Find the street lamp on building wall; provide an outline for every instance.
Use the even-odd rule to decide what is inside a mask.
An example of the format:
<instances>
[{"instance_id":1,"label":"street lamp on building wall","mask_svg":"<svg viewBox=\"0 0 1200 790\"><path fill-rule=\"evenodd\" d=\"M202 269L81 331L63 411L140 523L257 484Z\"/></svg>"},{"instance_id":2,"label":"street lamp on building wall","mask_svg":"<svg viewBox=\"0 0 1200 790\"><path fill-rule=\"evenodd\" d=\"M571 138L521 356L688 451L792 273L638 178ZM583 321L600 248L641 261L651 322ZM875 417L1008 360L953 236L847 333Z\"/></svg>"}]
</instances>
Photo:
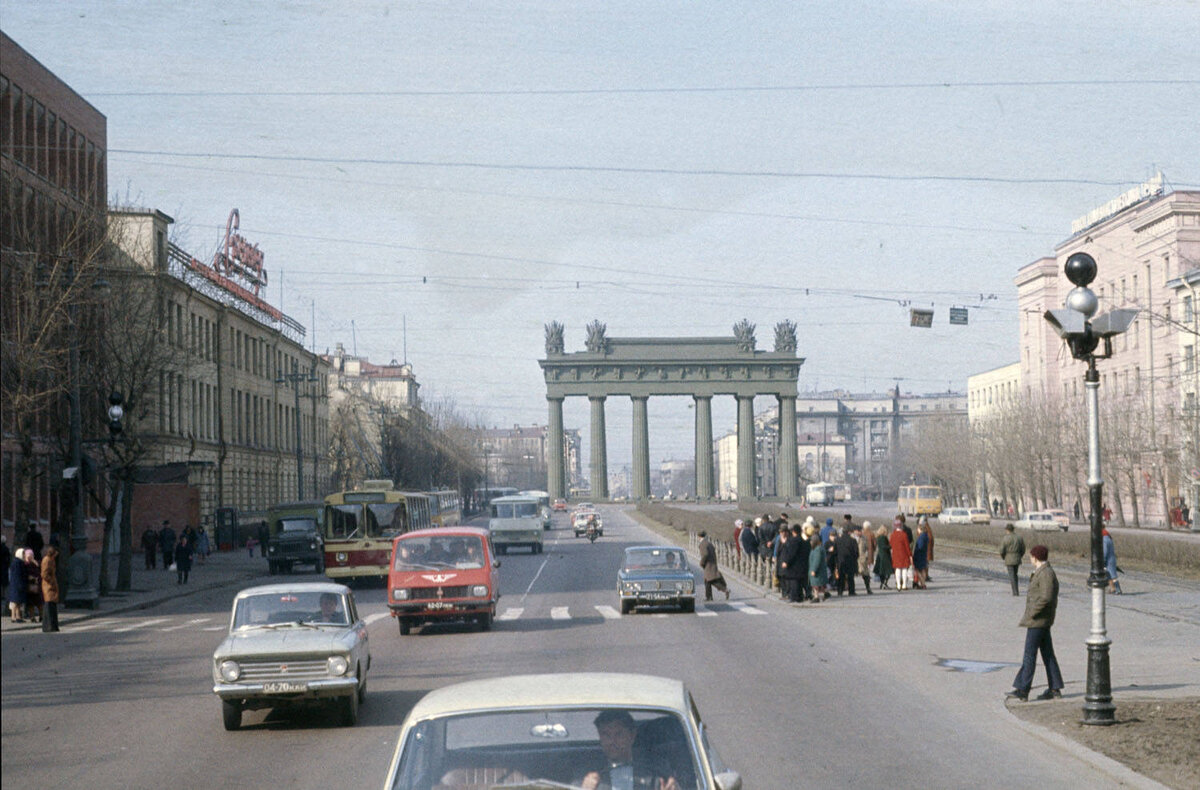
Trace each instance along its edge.
<instances>
[{"instance_id":1,"label":"street lamp on building wall","mask_svg":"<svg viewBox=\"0 0 1200 790\"><path fill-rule=\"evenodd\" d=\"M1103 556L1102 536L1103 484L1100 467L1098 391L1100 380L1095 361L1112 356L1112 338L1126 331L1137 314L1137 309L1117 309L1097 316L1098 299L1088 286L1097 276L1097 264L1090 255L1080 252L1069 256L1064 267L1064 273L1075 286L1067 295L1065 308L1045 311L1044 318L1067 344L1073 357L1088 364L1084 378L1087 409L1088 449L1088 479L1091 537L1091 569L1088 581L1092 594L1092 616L1091 631L1087 641L1088 662L1083 724L1106 725L1115 723L1115 707L1112 702L1109 659L1109 641L1106 631L1105 595L1107 579ZM1096 352L1102 344L1104 353Z\"/></svg>"}]
</instances>

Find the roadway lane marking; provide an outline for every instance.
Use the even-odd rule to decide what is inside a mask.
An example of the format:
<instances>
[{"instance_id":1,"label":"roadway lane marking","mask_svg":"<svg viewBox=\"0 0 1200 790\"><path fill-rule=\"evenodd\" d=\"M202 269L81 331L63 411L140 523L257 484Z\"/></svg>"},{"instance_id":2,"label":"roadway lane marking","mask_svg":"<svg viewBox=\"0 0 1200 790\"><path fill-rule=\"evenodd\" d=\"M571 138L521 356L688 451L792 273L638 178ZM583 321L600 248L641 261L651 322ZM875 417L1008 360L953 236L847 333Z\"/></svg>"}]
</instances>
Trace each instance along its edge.
<instances>
[{"instance_id":1,"label":"roadway lane marking","mask_svg":"<svg viewBox=\"0 0 1200 790\"><path fill-rule=\"evenodd\" d=\"M729 602L728 605L745 614L760 615L766 615L767 612L744 602Z\"/></svg>"},{"instance_id":2,"label":"roadway lane marking","mask_svg":"<svg viewBox=\"0 0 1200 790\"><path fill-rule=\"evenodd\" d=\"M376 613L370 615L365 618L365 622L368 626L377 621L386 617L390 617L390 611L386 612Z\"/></svg>"},{"instance_id":3,"label":"roadway lane marking","mask_svg":"<svg viewBox=\"0 0 1200 790\"><path fill-rule=\"evenodd\" d=\"M165 622L169 622L169 618L156 618L150 620L134 623L121 628L113 629L113 633L123 633Z\"/></svg>"},{"instance_id":4,"label":"roadway lane marking","mask_svg":"<svg viewBox=\"0 0 1200 790\"><path fill-rule=\"evenodd\" d=\"M112 619L102 619L78 625L71 625L69 630L73 632L90 630L100 628L106 628L123 621Z\"/></svg>"},{"instance_id":5,"label":"roadway lane marking","mask_svg":"<svg viewBox=\"0 0 1200 790\"><path fill-rule=\"evenodd\" d=\"M206 627L201 629L202 631L209 632L225 631L227 626L213 626L211 627Z\"/></svg>"},{"instance_id":6,"label":"roadway lane marking","mask_svg":"<svg viewBox=\"0 0 1200 790\"><path fill-rule=\"evenodd\" d=\"M536 573L526 590L521 597L521 602L523 603L542 572L548 563L548 558L543 560Z\"/></svg>"},{"instance_id":7,"label":"roadway lane marking","mask_svg":"<svg viewBox=\"0 0 1200 790\"><path fill-rule=\"evenodd\" d=\"M208 621L212 618L203 617L205 618L196 618L188 621L184 624L160 629L159 630L163 632L169 632L191 627Z\"/></svg>"},{"instance_id":8,"label":"roadway lane marking","mask_svg":"<svg viewBox=\"0 0 1200 790\"><path fill-rule=\"evenodd\" d=\"M697 606L695 612L696 616L707 617L712 617L719 616L717 612L712 611L700 606Z\"/></svg>"},{"instance_id":9,"label":"roadway lane marking","mask_svg":"<svg viewBox=\"0 0 1200 790\"><path fill-rule=\"evenodd\" d=\"M608 619L619 619L621 616L619 612L613 607L606 605L596 605L594 608L600 613L603 618Z\"/></svg>"},{"instance_id":10,"label":"roadway lane marking","mask_svg":"<svg viewBox=\"0 0 1200 790\"><path fill-rule=\"evenodd\" d=\"M495 620L502 621L509 621L518 619L522 614L524 610L523 608L510 608L512 607L506 609L504 613L498 616Z\"/></svg>"},{"instance_id":11,"label":"roadway lane marking","mask_svg":"<svg viewBox=\"0 0 1200 790\"><path fill-rule=\"evenodd\" d=\"M571 619L571 616L569 612L569 607L564 606L560 607L551 607L551 619L558 620L564 620Z\"/></svg>"}]
</instances>

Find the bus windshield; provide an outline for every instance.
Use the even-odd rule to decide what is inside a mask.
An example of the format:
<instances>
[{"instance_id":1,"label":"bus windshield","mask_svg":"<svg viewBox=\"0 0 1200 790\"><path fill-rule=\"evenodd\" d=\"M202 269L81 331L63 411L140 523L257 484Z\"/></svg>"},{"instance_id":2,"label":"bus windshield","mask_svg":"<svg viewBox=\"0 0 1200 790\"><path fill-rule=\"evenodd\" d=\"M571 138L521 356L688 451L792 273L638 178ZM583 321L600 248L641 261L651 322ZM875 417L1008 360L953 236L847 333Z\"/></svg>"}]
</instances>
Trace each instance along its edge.
<instances>
[{"instance_id":1,"label":"bus windshield","mask_svg":"<svg viewBox=\"0 0 1200 790\"><path fill-rule=\"evenodd\" d=\"M493 503L491 509L491 517L500 519L519 518L527 518L539 516L539 510L536 501L528 502L509 502Z\"/></svg>"}]
</instances>

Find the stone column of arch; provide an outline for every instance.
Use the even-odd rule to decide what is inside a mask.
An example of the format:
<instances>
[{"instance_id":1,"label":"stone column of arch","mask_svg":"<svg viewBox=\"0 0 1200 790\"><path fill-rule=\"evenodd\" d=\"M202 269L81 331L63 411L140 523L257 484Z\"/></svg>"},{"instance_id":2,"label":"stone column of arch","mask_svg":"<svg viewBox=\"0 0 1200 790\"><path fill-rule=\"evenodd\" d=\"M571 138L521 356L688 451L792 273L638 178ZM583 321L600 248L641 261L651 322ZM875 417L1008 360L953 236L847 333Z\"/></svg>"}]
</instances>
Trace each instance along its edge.
<instances>
[{"instance_id":1,"label":"stone column of arch","mask_svg":"<svg viewBox=\"0 0 1200 790\"><path fill-rule=\"evenodd\" d=\"M547 482L549 496L553 499L565 499L564 474L565 465L563 437L563 407L564 397L547 397L549 414L548 421L548 453Z\"/></svg>"},{"instance_id":2,"label":"stone column of arch","mask_svg":"<svg viewBox=\"0 0 1200 790\"><path fill-rule=\"evenodd\" d=\"M590 396L591 420L590 473L591 494L594 500L605 500L609 497L608 488L607 456L606 449L605 396Z\"/></svg>"},{"instance_id":3,"label":"stone column of arch","mask_svg":"<svg viewBox=\"0 0 1200 790\"><path fill-rule=\"evenodd\" d=\"M755 437L753 415L753 395L737 395L737 492L739 501L745 502L755 500Z\"/></svg>"},{"instance_id":4,"label":"stone column of arch","mask_svg":"<svg viewBox=\"0 0 1200 790\"><path fill-rule=\"evenodd\" d=\"M796 400L795 396L777 395L779 419L779 430L780 438L777 463L777 495L787 500L798 497L797 465Z\"/></svg>"},{"instance_id":5,"label":"stone column of arch","mask_svg":"<svg viewBox=\"0 0 1200 790\"><path fill-rule=\"evenodd\" d=\"M695 417L695 487L697 498L701 500L710 499L714 496L714 481L712 451L713 444L711 406L712 396L694 395Z\"/></svg>"},{"instance_id":6,"label":"stone column of arch","mask_svg":"<svg viewBox=\"0 0 1200 790\"><path fill-rule=\"evenodd\" d=\"M647 412L648 396L632 396L633 409L633 421L632 430L633 452L632 463L633 467L632 494L635 500L644 500L649 498L650 490L648 431L648 421Z\"/></svg>"}]
</instances>

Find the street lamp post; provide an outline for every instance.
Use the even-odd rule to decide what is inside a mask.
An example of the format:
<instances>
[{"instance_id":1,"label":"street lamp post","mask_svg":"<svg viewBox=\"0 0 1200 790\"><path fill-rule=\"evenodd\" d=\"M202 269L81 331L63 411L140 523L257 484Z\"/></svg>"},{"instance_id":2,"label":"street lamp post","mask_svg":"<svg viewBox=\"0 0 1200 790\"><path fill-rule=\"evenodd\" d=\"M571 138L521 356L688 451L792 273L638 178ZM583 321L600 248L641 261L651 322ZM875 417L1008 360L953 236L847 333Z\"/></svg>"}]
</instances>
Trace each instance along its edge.
<instances>
[{"instance_id":1,"label":"street lamp post","mask_svg":"<svg viewBox=\"0 0 1200 790\"><path fill-rule=\"evenodd\" d=\"M1119 309L1097 316L1098 300L1088 286L1097 276L1097 264L1090 255L1080 252L1072 255L1066 261L1064 273L1075 286L1067 295L1065 308L1045 311L1044 317L1060 337L1067 342L1073 358L1086 362L1088 366L1084 377L1087 413L1089 514L1091 533L1091 567L1088 584L1091 589L1091 629L1087 642L1088 657L1085 701L1082 722L1089 725L1107 725L1115 723L1115 707L1112 702L1109 657L1110 640L1106 632L1106 599L1107 577L1103 556L1103 482L1100 465L1099 413L1098 396L1100 380L1096 360L1110 358L1112 354L1112 338L1126 331L1137 313L1137 309ZM1103 353L1095 353L1103 341Z\"/></svg>"}]
</instances>

